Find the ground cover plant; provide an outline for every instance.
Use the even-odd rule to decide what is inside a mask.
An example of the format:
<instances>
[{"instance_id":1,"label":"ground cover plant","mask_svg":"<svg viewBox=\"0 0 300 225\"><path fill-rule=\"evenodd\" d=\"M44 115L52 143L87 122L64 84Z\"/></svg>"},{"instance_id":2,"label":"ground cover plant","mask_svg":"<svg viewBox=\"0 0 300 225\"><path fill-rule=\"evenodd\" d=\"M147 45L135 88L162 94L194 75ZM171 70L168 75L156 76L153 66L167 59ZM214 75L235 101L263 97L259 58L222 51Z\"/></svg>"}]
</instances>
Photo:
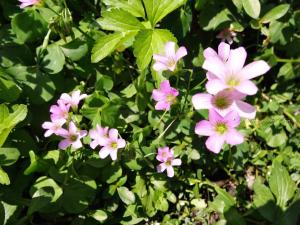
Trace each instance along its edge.
<instances>
[{"instance_id":1,"label":"ground cover plant","mask_svg":"<svg viewBox=\"0 0 300 225\"><path fill-rule=\"evenodd\" d=\"M300 94L300 1L293 0L0 0L0 225L70 225L120 224L169 225L186 224L209 225L269 225L300 225Z\"/></svg>"}]
</instances>

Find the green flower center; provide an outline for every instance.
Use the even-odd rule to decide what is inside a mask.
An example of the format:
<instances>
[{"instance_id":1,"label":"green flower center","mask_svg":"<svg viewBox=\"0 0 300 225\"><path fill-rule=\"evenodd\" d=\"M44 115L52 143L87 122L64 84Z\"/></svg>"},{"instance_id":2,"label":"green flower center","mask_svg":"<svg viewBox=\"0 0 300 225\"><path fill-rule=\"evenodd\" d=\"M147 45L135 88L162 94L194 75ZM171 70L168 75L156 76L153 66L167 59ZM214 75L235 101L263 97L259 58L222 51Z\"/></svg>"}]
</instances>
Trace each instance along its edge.
<instances>
[{"instance_id":1,"label":"green flower center","mask_svg":"<svg viewBox=\"0 0 300 225\"><path fill-rule=\"evenodd\" d=\"M230 77L227 82L227 85L231 87L235 87L235 86L239 85L240 81L234 77Z\"/></svg>"},{"instance_id":2,"label":"green flower center","mask_svg":"<svg viewBox=\"0 0 300 225\"><path fill-rule=\"evenodd\" d=\"M168 63L168 67L173 67L176 63L174 59L169 59Z\"/></svg>"},{"instance_id":3,"label":"green flower center","mask_svg":"<svg viewBox=\"0 0 300 225\"><path fill-rule=\"evenodd\" d=\"M74 134L70 136L70 140L73 142L75 142L77 140L78 136L79 135Z\"/></svg>"},{"instance_id":4,"label":"green flower center","mask_svg":"<svg viewBox=\"0 0 300 225\"><path fill-rule=\"evenodd\" d=\"M171 166L172 164L172 160L170 159L168 159L165 163L166 166Z\"/></svg>"},{"instance_id":5,"label":"green flower center","mask_svg":"<svg viewBox=\"0 0 300 225\"><path fill-rule=\"evenodd\" d=\"M231 97L229 92L227 91L221 91L212 98L212 103L216 108L221 109L225 109L229 107L233 102L232 98Z\"/></svg>"},{"instance_id":6,"label":"green flower center","mask_svg":"<svg viewBox=\"0 0 300 225\"><path fill-rule=\"evenodd\" d=\"M167 102L171 103L171 104L175 102L175 98L177 98L171 94L168 94L166 100Z\"/></svg>"},{"instance_id":7,"label":"green flower center","mask_svg":"<svg viewBox=\"0 0 300 225\"><path fill-rule=\"evenodd\" d=\"M215 128L216 132L220 134L224 134L228 129L225 123L217 123L216 127Z\"/></svg>"},{"instance_id":8,"label":"green flower center","mask_svg":"<svg viewBox=\"0 0 300 225\"><path fill-rule=\"evenodd\" d=\"M112 148L116 149L118 146L119 145L115 142L112 142L111 145Z\"/></svg>"}]
</instances>

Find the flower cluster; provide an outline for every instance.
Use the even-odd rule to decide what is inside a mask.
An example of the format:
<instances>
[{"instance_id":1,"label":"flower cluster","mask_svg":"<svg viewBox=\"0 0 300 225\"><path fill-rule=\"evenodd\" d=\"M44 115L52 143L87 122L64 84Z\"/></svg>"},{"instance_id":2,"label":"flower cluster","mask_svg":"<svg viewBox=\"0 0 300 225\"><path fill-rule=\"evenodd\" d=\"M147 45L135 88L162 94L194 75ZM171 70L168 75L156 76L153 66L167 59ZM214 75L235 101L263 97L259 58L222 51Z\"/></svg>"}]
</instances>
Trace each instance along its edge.
<instances>
[{"instance_id":1,"label":"flower cluster","mask_svg":"<svg viewBox=\"0 0 300 225\"><path fill-rule=\"evenodd\" d=\"M269 65L263 60L256 61L244 66L247 55L246 50L242 47L235 49L230 49L230 45L223 42L218 46L218 53L211 48L205 49L204 54L205 60L203 64L203 69L207 70L207 78L206 89L208 93L201 93L197 94L192 97L192 102L195 109L209 109L209 121L204 120L197 123L195 130L196 135L209 136L206 142L206 147L211 151L215 153L219 153L224 143L225 142L231 145L236 145L243 142L243 136L234 129L240 124L240 117L251 119L255 117L256 111L254 107L242 100L248 95L253 95L257 93L258 89L251 79L264 74L270 69Z\"/></svg>"},{"instance_id":2,"label":"flower cluster","mask_svg":"<svg viewBox=\"0 0 300 225\"><path fill-rule=\"evenodd\" d=\"M70 109L77 110L79 102L88 96L85 94L80 95L80 91L74 91L71 96L65 93L64 92L61 96L56 105L52 105L50 108L50 113L51 113L50 117L51 121L44 122L42 125L43 128L47 130L43 136L48 137L53 134L57 135L65 139L59 142L59 148L64 149L70 146L75 149L82 148L81 138L87 135L87 130L81 130L77 127L75 122L72 119L70 115Z\"/></svg>"},{"instance_id":3,"label":"flower cluster","mask_svg":"<svg viewBox=\"0 0 300 225\"><path fill-rule=\"evenodd\" d=\"M42 125L43 128L47 130L43 136L48 137L53 134L64 138L58 145L60 149L65 149L70 146L75 149L78 149L82 147L81 138L82 138L88 135L88 131L78 129L75 122L70 115L70 110L74 112L78 111L78 106L81 100L85 99L88 96L85 94L80 94L80 91L75 91L70 95L64 92L58 100L56 105L51 105L50 110L51 116L50 114L51 121L44 122ZM113 160L117 160L117 150L120 148L124 148L126 144L125 140L121 138L118 138L119 134L117 129L110 129L107 127L102 128L101 126L97 124L96 129L89 132L89 135L92 140L90 143L90 148L95 149L98 145L102 147L99 153L100 158L106 158L109 154ZM62 127L65 126L66 128Z\"/></svg>"},{"instance_id":4,"label":"flower cluster","mask_svg":"<svg viewBox=\"0 0 300 225\"><path fill-rule=\"evenodd\" d=\"M174 171L173 166L180 166L182 162L181 161L180 159L175 159L174 156L174 151L168 147L164 147L162 148L158 148L158 153L156 157L156 159L160 162L161 162L157 167L157 171L160 173L164 172L166 169L167 173L168 178L169 177L173 177L174 175Z\"/></svg>"}]
</instances>

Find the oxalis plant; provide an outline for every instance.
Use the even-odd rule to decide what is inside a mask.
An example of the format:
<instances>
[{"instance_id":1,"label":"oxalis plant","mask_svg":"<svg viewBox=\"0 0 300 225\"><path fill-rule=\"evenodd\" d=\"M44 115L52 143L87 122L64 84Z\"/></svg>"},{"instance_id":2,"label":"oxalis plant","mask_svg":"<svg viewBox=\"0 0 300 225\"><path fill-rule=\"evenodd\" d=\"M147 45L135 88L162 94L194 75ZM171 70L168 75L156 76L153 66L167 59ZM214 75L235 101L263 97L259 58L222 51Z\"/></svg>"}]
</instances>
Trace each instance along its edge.
<instances>
[{"instance_id":1,"label":"oxalis plant","mask_svg":"<svg viewBox=\"0 0 300 225\"><path fill-rule=\"evenodd\" d=\"M98 224L189 225L269 225L296 225L300 223L300 134L299 76L300 72L300 3L296 1L251 0L60 0L0 0L0 218L0 225L49 225L94 225Z\"/></svg>"}]
</instances>

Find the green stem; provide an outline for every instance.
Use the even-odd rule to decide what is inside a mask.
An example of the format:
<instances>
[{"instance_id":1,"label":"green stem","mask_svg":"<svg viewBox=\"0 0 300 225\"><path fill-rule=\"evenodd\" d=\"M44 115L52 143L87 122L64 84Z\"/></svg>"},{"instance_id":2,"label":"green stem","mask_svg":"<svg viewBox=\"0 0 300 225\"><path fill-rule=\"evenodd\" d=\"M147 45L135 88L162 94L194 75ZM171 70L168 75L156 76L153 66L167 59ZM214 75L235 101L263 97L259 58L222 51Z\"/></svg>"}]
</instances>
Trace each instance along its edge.
<instances>
[{"instance_id":1,"label":"green stem","mask_svg":"<svg viewBox=\"0 0 300 225\"><path fill-rule=\"evenodd\" d=\"M160 118L159 122L157 124L153 129L154 131L157 127L158 129L158 127L165 115L168 111L166 109Z\"/></svg>"},{"instance_id":2,"label":"green stem","mask_svg":"<svg viewBox=\"0 0 300 225\"><path fill-rule=\"evenodd\" d=\"M298 62L300 63L300 58L292 59L285 59L277 57L276 56L276 61L279 62L289 62L293 63Z\"/></svg>"},{"instance_id":3,"label":"green stem","mask_svg":"<svg viewBox=\"0 0 300 225\"><path fill-rule=\"evenodd\" d=\"M190 91L190 85L193 73L193 70L187 70L189 73L189 78L187 90L185 96L185 98L183 106L181 110L181 114L184 110L186 105L187 99L189 95Z\"/></svg>"}]
</instances>

